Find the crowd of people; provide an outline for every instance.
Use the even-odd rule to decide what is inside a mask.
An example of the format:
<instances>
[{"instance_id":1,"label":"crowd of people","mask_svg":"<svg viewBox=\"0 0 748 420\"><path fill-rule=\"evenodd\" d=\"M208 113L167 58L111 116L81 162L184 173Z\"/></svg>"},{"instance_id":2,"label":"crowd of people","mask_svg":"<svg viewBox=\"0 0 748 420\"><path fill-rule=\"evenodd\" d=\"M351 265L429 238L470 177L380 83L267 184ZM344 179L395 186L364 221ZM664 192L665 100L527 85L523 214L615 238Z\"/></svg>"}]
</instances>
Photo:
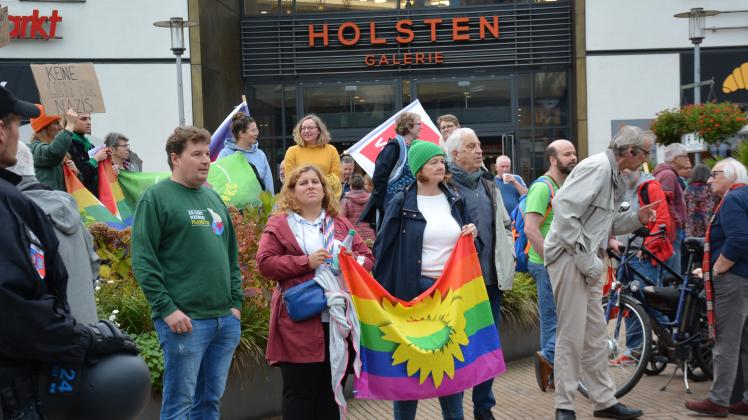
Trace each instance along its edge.
<instances>
[{"instance_id":1,"label":"crowd of people","mask_svg":"<svg viewBox=\"0 0 748 420\"><path fill-rule=\"evenodd\" d=\"M395 133L378 155L371 178L364 174L350 155L339 156L324 121L312 113L299 120L293 131L294 141L276 172L283 186L276 188L268 159L259 146L257 124L250 116L237 112L219 158L241 152L264 190L278 194L275 210L265 226L256 256L259 272L274 281L266 359L282 371L282 409L283 419L328 419L340 416L335 367L351 368L354 342L333 340L332 307L305 308L303 320L291 307L285 292L321 284L336 273L331 263L341 251L350 254L393 296L407 302L430 290L441 274L460 236L473 238L495 326L499 331L502 294L512 288L517 268L513 217L522 216L527 247L527 269L537 286L541 338L534 359L539 390L555 392L555 418L575 419L575 397L580 380L585 383L597 417L626 419L641 417L642 411L618 403L608 363L624 363L626 355L610 362L605 340L607 329L601 305L607 248L617 249L630 233L643 227L653 232L665 225L667 235L645 239L644 245L679 274L689 269L681 263L683 238L690 236L706 237L705 277L714 286L715 318L714 381L707 400L686 402L688 408L707 415L748 414L748 390L740 403L729 404L739 360L748 379L748 259L742 251L748 244L748 172L734 158L692 168L685 147L676 143L665 148L665 159L650 175L644 169L656 141L652 133L629 125L621 128L605 151L579 161L573 142L563 139L551 141L545 150L546 173L529 183L513 172L509 156L498 156L492 173L485 165L479 137L451 114L437 118L442 144L419 140L422 123L418 114L402 111L395 121ZM65 176L74 175L96 195L98 164L109 158L115 171L139 171L143 164L130 151L127 136L111 132L99 148L89 142L91 116L70 110L63 116L47 116L43 108L19 100L0 86L0 217L15 238L4 242L0 262L7 269L0 278L0 302L4 315L24 322L3 322L0 344L0 385L3 416L27 419L41 418L34 392L18 391L17 383L35 375L33 365L49 361L82 365L97 355L138 351L132 339L112 325L97 320L92 296L99 266L91 238L78 217L74 201L66 194ZM162 419L218 417L231 359L240 339L243 298L236 237L228 210L217 193L205 185L210 165L210 133L202 128L180 126L167 138L165 150L172 175L148 188L137 203L132 230L132 270L149 303L164 357ZM491 379L472 388L473 417L491 420L496 402ZM438 398L444 419L464 419L462 392ZM393 401L393 418L414 420L419 401ZM30 118L35 135L28 147L18 144L18 126L21 117ZM653 263L644 256L634 263L644 272L652 272ZM342 249L352 230L352 242Z\"/></svg>"}]
</instances>

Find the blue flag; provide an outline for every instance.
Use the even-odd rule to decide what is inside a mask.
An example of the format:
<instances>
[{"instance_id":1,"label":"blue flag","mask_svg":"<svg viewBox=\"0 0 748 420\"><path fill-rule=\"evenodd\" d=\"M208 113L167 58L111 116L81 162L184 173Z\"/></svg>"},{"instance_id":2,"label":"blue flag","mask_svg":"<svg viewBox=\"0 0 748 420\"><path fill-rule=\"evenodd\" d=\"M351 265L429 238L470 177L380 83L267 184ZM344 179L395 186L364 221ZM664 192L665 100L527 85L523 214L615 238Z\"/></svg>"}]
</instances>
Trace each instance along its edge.
<instances>
[{"instance_id":1,"label":"blue flag","mask_svg":"<svg viewBox=\"0 0 748 420\"><path fill-rule=\"evenodd\" d=\"M249 115L248 107L246 102L242 102L241 104L237 105L214 132L211 138L210 151L211 161L215 161L218 155L223 148L226 139L232 138L231 127L231 122L233 117L236 113L241 111L247 115Z\"/></svg>"}]
</instances>

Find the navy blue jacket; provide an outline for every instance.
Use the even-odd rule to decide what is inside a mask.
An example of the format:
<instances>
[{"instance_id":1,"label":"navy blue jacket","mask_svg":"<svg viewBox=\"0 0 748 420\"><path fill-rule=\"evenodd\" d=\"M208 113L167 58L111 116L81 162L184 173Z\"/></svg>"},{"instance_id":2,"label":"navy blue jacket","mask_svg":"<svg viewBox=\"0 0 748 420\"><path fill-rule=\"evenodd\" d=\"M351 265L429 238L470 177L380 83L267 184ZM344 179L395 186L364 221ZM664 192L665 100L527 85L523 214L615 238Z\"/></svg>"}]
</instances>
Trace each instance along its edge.
<instances>
[{"instance_id":1,"label":"navy blue jacket","mask_svg":"<svg viewBox=\"0 0 748 420\"><path fill-rule=\"evenodd\" d=\"M748 186L729 191L710 230L711 262L712 268L719 254L736 263L728 271L728 272L748 279L748 256L745 255L748 248Z\"/></svg>"},{"instance_id":2,"label":"navy blue jacket","mask_svg":"<svg viewBox=\"0 0 748 420\"><path fill-rule=\"evenodd\" d=\"M385 210L388 183L390 175L397 164L400 153L400 147L397 139L390 139L378 155L376 159L374 173L372 179L373 190L372 190L368 204L362 212L357 223L365 222L370 224L370 226L375 226L377 221L377 211L379 211L381 218Z\"/></svg>"},{"instance_id":3,"label":"navy blue jacket","mask_svg":"<svg viewBox=\"0 0 748 420\"><path fill-rule=\"evenodd\" d=\"M387 205L382 223L374 244L375 264L373 271L375 279L392 295L400 299L408 301L416 297L420 293L419 282L421 275L421 259L423 244L423 236L426 225L426 221L417 206L417 183L413 183L407 188L396 193ZM440 188L446 196L450 204L452 215L460 226L470 223L462 198L456 191L447 188L444 184L439 184Z\"/></svg>"}]
</instances>

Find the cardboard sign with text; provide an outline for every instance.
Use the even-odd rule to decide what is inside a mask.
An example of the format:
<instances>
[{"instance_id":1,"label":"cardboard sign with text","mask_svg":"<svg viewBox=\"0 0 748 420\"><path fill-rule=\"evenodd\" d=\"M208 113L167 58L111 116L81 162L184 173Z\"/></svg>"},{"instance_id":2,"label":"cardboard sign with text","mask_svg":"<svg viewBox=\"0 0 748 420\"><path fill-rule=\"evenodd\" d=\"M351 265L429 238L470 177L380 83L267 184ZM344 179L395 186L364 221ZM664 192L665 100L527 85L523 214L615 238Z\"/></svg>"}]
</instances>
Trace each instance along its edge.
<instances>
[{"instance_id":1,"label":"cardboard sign with text","mask_svg":"<svg viewBox=\"0 0 748 420\"><path fill-rule=\"evenodd\" d=\"M439 131L426 112L418 100L416 100L395 114L347 150L346 153L350 154L369 176L373 176L376 159L379 153L391 138L395 138L396 134L395 129L397 117L404 112L412 112L418 114L421 118L421 131L419 136L419 140L425 140L440 145L441 139Z\"/></svg>"},{"instance_id":2,"label":"cardboard sign with text","mask_svg":"<svg viewBox=\"0 0 748 420\"><path fill-rule=\"evenodd\" d=\"M5 46L10 43L8 9L7 5L0 8L0 48Z\"/></svg>"},{"instance_id":3,"label":"cardboard sign with text","mask_svg":"<svg viewBox=\"0 0 748 420\"><path fill-rule=\"evenodd\" d=\"M72 108L79 113L102 113L106 112L98 80L93 63L74 63L70 64L31 64L31 69L38 89L41 102L48 115L64 115L68 109Z\"/></svg>"}]
</instances>

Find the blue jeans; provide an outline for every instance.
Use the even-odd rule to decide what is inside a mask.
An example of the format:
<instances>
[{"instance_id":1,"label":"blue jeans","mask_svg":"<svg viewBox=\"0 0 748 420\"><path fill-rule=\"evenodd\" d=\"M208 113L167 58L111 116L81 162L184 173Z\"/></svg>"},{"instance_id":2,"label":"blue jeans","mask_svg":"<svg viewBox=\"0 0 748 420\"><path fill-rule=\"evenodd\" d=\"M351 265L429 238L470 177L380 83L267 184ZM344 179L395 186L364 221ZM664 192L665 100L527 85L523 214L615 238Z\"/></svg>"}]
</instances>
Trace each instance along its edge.
<instances>
[{"instance_id":1,"label":"blue jeans","mask_svg":"<svg viewBox=\"0 0 748 420\"><path fill-rule=\"evenodd\" d=\"M461 420L464 418L462 401L463 397L463 392L458 393L438 398L441 407L444 420ZM411 420L415 419L417 410L418 400L408 400L404 401L393 401L393 406L394 420ZM427 277L421 277L419 284L419 293L421 293L433 285L435 279Z\"/></svg>"},{"instance_id":2,"label":"blue jeans","mask_svg":"<svg viewBox=\"0 0 748 420\"><path fill-rule=\"evenodd\" d=\"M555 301L549 275L544 265L531 262L528 262L528 270L536 283L540 320L540 352L545 359L552 364L554 363L555 355L556 333L557 321Z\"/></svg>"},{"instance_id":3,"label":"blue jeans","mask_svg":"<svg viewBox=\"0 0 748 420\"><path fill-rule=\"evenodd\" d=\"M161 420L190 418L195 419L218 419L220 403L234 351L239 342L241 333L240 321L231 314L220 318L192 320L192 333L175 334L162 319L155 319L154 322L164 356L163 398L160 416Z\"/></svg>"},{"instance_id":4,"label":"blue jeans","mask_svg":"<svg viewBox=\"0 0 748 420\"><path fill-rule=\"evenodd\" d=\"M473 387L473 392L472 396L474 413L476 418L480 414L489 411L494 407L496 403L494 395L492 391L493 378ZM500 310L502 297L502 293L497 284L486 286L486 287L492 314L497 328L497 334L499 331L501 321Z\"/></svg>"},{"instance_id":5,"label":"blue jeans","mask_svg":"<svg viewBox=\"0 0 748 420\"><path fill-rule=\"evenodd\" d=\"M682 247L683 241L685 237L685 231L682 229L676 229L676 237L673 243L674 253L666 262L668 266L680 275L684 274L683 273L682 261Z\"/></svg>"},{"instance_id":6,"label":"blue jeans","mask_svg":"<svg viewBox=\"0 0 748 420\"><path fill-rule=\"evenodd\" d=\"M629 267L636 269L637 271L655 282L657 286L662 286L662 280L659 267L653 265L646 259L632 258L629 262ZM626 318L626 340L627 354L632 351L641 352L643 338L641 330L632 318ZM669 322L668 317L656 310L652 309L647 305L643 296L640 291L638 298L642 303L642 305L651 317L662 323ZM641 289L648 284L638 276L631 273L631 280L639 281Z\"/></svg>"},{"instance_id":7,"label":"blue jeans","mask_svg":"<svg viewBox=\"0 0 748 420\"><path fill-rule=\"evenodd\" d=\"M462 402L463 392L438 398L442 411L443 420L460 420L464 419ZM417 410L418 400L412 400L408 401L393 401L394 416L394 420L411 420L415 419Z\"/></svg>"}]
</instances>

